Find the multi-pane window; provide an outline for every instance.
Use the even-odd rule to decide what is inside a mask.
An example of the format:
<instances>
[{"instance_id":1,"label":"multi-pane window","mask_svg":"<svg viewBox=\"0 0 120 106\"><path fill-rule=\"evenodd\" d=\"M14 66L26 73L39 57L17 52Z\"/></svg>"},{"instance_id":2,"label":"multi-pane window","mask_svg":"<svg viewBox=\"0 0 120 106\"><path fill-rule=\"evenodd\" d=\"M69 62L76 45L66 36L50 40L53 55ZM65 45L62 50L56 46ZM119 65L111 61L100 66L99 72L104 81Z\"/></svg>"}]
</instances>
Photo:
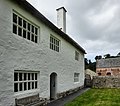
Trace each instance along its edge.
<instances>
[{"instance_id":1,"label":"multi-pane window","mask_svg":"<svg viewBox=\"0 0 120 106\"><path fill-rule=\"evenodd\" d=\"M60 51L60 40L52 36L50 36L50 49L51 49L58 52Z\"/></svg>"},{"instance_id":2,"label":"multi-pane window","mask_svg":"<svg viewBox=\"0 0 120 106\"><path fill-rule=\"evenodd\" d=\"M79 82L79 73L74 73L74 82Z\"/></svg>"},{"instance_id":3,"label":"multi-pane window","mask_svg":"<svg viewBox=\"0 0 120 106\"><path fill-rule=\"evenodd\" d=\"M21 16L15 13L13 13L13 33L18 35L33 42L38 43L38 27L34 25Z\"/></svg>"},{"instance_id":4,"label":"multi-pane window","mask_svg":"<svg viewBox=\"0 0 120 106\"><path fill-rule=\"evenodd\" d=\"M75 60L77 60L78 62L79 58L79 52L75 51Z\"/></svg>"},{"instance_id":5,"label":"multi-pane window","mask_svg":"<svg viewBox=\"0 0 120 106\"><path fill-rule=\"evenodd\" d=\"M38 87L38 73L36 72L26 72L18 71L14 71L14 92L24 91L28 90L37 89Z\"/></svg>"}]
</instances>

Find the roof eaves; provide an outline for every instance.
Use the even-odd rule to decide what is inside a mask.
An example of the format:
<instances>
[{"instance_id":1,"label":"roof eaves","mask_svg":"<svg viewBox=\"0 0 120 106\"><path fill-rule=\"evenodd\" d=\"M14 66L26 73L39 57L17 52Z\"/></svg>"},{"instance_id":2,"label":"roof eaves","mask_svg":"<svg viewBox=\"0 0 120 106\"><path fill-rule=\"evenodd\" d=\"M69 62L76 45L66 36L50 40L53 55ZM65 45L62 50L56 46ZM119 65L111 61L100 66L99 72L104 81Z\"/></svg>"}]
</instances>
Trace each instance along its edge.
<instances>
[{"instance_id":1,"label":"roof eaves","mask_svg":"<svg viewBox=\"0 0 120 106\"><path fill-rule=\"evenodd\" d=\"M46 25L50 27L53 31L57 33L63 38L70 43L79 50L85 54L86 54L85 50L77 43L70 37L65 33L62 31L51 22L44 16L35 8L29 3L25 0L11 0L13 1L20 5L21 6L27 11L28 11L33 15L40 20Z\"/></svg>"}]
</instances>

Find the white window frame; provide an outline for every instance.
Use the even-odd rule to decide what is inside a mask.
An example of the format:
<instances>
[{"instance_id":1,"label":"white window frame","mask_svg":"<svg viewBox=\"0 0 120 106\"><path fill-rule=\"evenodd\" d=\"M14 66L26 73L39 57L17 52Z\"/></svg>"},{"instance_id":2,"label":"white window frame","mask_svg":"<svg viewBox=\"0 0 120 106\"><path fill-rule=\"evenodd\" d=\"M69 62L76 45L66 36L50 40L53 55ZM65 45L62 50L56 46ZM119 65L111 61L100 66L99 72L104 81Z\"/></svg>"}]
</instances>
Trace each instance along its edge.
<instances>
[{"instance_id":1,"label":"white window frame","mask_svg":"<svg viewBox=\"0 0 120 106\"><path fill-rule=\"evenodd\" d=\"M52 35L50 35L50 49L56 51L56 52L60 52L60 40Z\"/></svg>"},{"instance_id":2,"label":"white window frame","mask_svg":"<svg viewBox=\"0 0 120 106\"><path fill-rule=\"evenodd\" d=\"M15 69L14 74L14 91L15 93L27 91L38 89L39 88L38 84L39 86L38 81L38 76L39 72L29 71L17 71L19 70L16 71ZM30 87L29 85L30 83Z\"/></svg>"},{"instance_id":3,"label":"white window frame","mask_svg":"<svg viewBox=\"0 0 120 106\"><path fill-rule=\"evenodd\" d=\"M74 83L78 83L80 80L80 73L74 73Z\"/></svg>"},{"instance_id":4,"label":"white window frame","mask_svg":"<svg viewBox=\"0 0 120 106\"><path fill-rule=\"evenodd\" d=\"M32 23L21 15L14 10L13 11L13 17L12 24L13 22L13 26L12 30L13 28L13 33L19 36L31 41L35 43L38 43L39 38L38 34L39 36L39 27L37 26L33 23ZM16 23L15 21L16 19Z\"/></svg>"},{"instance_id":5,"label":"white window frame","mask_svg":"<svg viewBox=\"0 0 120 106\"><path fill-rule=\"evenodd\" d=\"M75 60L79 61L80 55L78 51L75 51Z\"/></svg>"}]
</instances>

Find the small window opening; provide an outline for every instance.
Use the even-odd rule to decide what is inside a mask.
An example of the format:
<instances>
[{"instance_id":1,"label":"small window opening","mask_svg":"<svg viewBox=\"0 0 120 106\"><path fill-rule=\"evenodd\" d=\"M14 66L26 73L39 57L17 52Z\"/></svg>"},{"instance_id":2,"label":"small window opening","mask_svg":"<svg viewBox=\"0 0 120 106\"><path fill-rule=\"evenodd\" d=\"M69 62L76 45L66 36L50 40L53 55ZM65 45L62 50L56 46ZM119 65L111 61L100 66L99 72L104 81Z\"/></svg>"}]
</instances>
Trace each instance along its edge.
<instances>
[{"instance_id":1,"label":"small window opening","mask_svg":"<svg viewBox=\"0 0 120 106\"><path fill-rule=\"evenodd\" d=\"M111 76L111 73L109 72L105 75Z\"/></svg>"},{"instance_id":2,"label":"small window opening","mask_svg":"<svg viewBox=\"0 0 120 106\"><path fill-rule=\"evenodd\" d=\"M101 76L101 73L98 73L98 76Z\"/></svg>"}]
</instances>

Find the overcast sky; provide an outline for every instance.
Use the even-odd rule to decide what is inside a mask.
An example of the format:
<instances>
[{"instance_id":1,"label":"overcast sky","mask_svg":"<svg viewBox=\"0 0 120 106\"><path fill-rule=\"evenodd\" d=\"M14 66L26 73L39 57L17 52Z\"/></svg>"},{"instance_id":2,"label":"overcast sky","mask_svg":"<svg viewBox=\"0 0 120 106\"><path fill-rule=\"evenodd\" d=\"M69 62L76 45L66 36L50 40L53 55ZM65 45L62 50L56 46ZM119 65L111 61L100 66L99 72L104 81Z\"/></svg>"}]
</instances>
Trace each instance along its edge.
<instances>
[{"instance_id":1,"label":"overcast sky","mask_svg":"<svg viewBox=\"0 0 120 106\"><path fill-rule=\"evenodd\" d=\"M36 8L47 18L54 24L56 25L56 9L62 6L63 6L66 8L67 12L67 18L66 16L67 22L67 34L71 37L85 49L87 53L86 56L87 58L92 60L93 62L96 55L103 55L108 53L112 55L117 55L118 52L120 52L120 0L73 0L48 0L27 0Z\"/></svg>"}]
</instances>

